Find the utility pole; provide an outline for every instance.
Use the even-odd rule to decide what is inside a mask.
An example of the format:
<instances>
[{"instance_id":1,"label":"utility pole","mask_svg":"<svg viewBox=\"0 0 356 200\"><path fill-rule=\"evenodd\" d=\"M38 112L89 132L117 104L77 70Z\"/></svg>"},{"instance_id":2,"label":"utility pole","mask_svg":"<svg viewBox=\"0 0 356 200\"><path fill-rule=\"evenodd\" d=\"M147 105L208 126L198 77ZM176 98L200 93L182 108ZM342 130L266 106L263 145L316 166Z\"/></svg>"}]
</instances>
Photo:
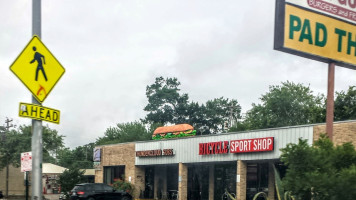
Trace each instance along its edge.
<instances>
[{"instance_id":1,"label":"utility pole","mask_svg":"<svg viewBox=\"0 0 356 200\"><path fill-rule=\"evenodd\" d=\"M9 175L9 159L7 159L6 168L6 188L5 195L7 199L8 197L8 191ZM3 134L3 140L5 143L6 139L6 133L7 131L8 132L11 127L13 127L13 124L9 124L13 121L13 119L9 119L7 117L5 121L6 127L5 125L6 132ZM7 158L9 155L8 151L6 154Z\"/></svg>"},{"instance_id":2,"label":"utility pole","mask_svg":"<svg viewBox=\"0 0 356 200\"><path fill-rule=\"evenodd\" d=\"M234 125L233 121L234 115L232 115L238 112L234 111L235 108L236 110L237 106L229 106L226 108L230 109L227 111L229 115L228 125L227 123L228 127L229 128L230 128ZM235 125L237 121L237 120L235 117Z\"/></svg>"},{"instance_id":3,"label":"utility pole","mask_svg":"<svg viewBox=\"0 0 356 200\"><path fill-rule=\"evenodd\" d=\"M229 112L229 125L228 123L229 127L230 129L232 125L232 119L233 109L236 107L231 106Z\"/></svg>"}]
</instances>

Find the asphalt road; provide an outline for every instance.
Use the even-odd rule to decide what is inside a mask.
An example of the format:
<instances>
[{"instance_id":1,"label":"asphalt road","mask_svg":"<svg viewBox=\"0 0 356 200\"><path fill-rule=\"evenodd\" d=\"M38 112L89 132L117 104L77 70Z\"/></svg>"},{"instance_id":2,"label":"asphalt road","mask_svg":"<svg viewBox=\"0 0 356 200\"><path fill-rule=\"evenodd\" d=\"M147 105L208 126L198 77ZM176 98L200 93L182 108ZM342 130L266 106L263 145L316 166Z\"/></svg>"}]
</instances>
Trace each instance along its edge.
<instances>
[{"instance_id":1,"label":"asphalt road","mask_svg":"<svg viewBox=\"0 0 356 200\"><path fill-rule=\"evenodd\" d=\"M59 200L59 194L48 194L44 195L45 198L49 200ZM0 200L26 200L25 197L9 197L8 199L4 198ZM29 198L29 200L31 199L31 195Z\"/></svg>"}]
</instances>

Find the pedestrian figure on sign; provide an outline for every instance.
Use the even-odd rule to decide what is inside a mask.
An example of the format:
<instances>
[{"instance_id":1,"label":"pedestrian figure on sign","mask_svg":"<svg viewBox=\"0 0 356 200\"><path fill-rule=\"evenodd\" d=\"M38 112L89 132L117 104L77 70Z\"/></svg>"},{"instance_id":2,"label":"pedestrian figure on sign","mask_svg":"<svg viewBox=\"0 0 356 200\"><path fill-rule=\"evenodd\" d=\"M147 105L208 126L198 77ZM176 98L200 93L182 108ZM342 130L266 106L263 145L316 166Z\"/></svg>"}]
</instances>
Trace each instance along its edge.
<instances>
[{"instance_id":1,"label":"pedestrian figure on sign","mask_svg":"<svg viewBox=\"0 0 356 200\"><path fill-rule=\"evenodd\" d=\"M43 66L44 63L45 65L45 57L43 55L36 51L36 47L34 45L33 50L34 52L35 50L34 59L29 63L31 64L36 61L37 61L38 65L37 66L35 79L37 82L38 78L38 74L39 70L41 70L44 77L47 82L47 79L46 74L44 70ZM43 57L43 63L42 65L42 59Z\"/></svg>"}]
</instances>

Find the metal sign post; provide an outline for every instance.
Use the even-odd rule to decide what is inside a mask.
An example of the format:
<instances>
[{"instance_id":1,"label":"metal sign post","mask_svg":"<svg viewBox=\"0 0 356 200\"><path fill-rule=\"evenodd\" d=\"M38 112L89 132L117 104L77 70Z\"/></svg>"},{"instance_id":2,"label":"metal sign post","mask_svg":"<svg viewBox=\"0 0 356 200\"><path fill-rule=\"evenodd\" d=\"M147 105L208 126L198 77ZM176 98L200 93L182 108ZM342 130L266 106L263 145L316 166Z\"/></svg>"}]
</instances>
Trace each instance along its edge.
<instances>
[{"instance_id":1,"label":"metal sign post","mask_svg":"<svg viewBox=\"0 0 356 200\"><path fill-rule=\"evenodd\" d=\"M335 63L330 63L328 67L328 87L327 100L326 119L326 132L330 140L333 141L333 133L334 105L334 88L335 70Z\"/></svg>"},{"instance_id":2,"label":"metal sign post","mask_svg":"<svg viewBox=\"0 0 356 200\"><path fill-rule=\"evenodd\" d=\"M26 200L28 200L28 193L29 195L28 188L29 184L28 183L28 172L31 171L32 171L32 152L23 152L25 153L21 153L21 172L24 172L25 174L25 179L26 193L25 191L26 196Z\"/></svg>"},{"instance_id":3,"label":"metal sign post","mask_svg":"<svg viewBox=\"0 0 356 200\"><path fill-rule=\"evenodd\" d=\"M29 90L32 94L32 104L21 103L20 105L19 116L32 118L32 139L31 143L32 151L32 200L42 200L42 164L43 156L42 133L43 132L42 121L43 120L59 124L59 111L42 106L42 103L59 80L66 70L63 67L43 43L40 39L41 37L41 0L32 0L32 31L33 37L24 49L9 68ZM28 110L29 107L32 110Z\"/></svg>"},{"instance_id":4,"label":"metal sign post","mask_svg":"<svg viewBox=\"0 0 356 200\"><path fill-rule=\"evenodd\" d=\"M31 200L42 200L42 152L42 121L38 120L32 120L32 157L33 155L32 162L32 184L31 182L32 189L32 193ZM32 0L32 34L37 36L41 38L41 0ZM32 95L32 103L35 104L42 105L35 99Z\"/></svg>"},{"instance_id":5,"label":"metal sign post","mask_svg":"<svg viewBox=\"0 0 356 200\"><path fill-rule=\"evenodd\" d=\"M25 196L26 200L28 200L29 194L29 190L28 192L29 186L28 175L28 171L26 171L25 174L25 188L26 186L25 192Z\"/></svg>"}]
</instances>

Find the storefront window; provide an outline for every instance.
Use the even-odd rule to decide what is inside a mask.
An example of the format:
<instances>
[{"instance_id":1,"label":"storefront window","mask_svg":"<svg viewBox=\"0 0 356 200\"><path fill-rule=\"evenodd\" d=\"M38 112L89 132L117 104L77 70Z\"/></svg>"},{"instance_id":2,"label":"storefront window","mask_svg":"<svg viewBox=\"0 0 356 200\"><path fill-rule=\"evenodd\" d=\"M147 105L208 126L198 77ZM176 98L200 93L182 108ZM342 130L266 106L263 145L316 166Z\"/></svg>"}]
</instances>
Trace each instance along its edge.
<instances>
[{"instance_id":1,"label":"storefront window","mask_svg":"<svg viewBox=\"0 0 356 200\"><path fill-rule=\"evenodd\" d=\"M125 171L125 166L111 166L109 167L104 167L104 183L111 185L116 181L120 179L124 179Z\"/></svg>"},{"instance_id":2,"label":"storefront window","mask_svg":"<svg viewBox=\"0 0 356 200\"><path fill-rule=\"evenodd\" d=\"M264 192L268 193L268 163L261 163L255 164L247 164L247 190L246 192L247 196L247 200L252 200L254 195L259 192Z\"/></svg>"},{"instance_id":3,"label":"storefront window","mask_svg":"<svg viewBox=\"0 0 356 200\"><path fill-rule=\"evenodd\" d=\"M178 188L178 165L170 165L168 166L167 167L167 188L168 192L171 191L176 190L177 192Z\"/></svg>"},{"instance_id":4,"label":"storefront window","mask_svg":"<svg viewBox=\"0 0 356 200\"><path fill-rule=\"evenodd\" d=\"M209 166L203 165L192 165L188 167L188 200L208 200L209 198Z\"/></svg>"},{"instance_id":5,"label":"storefront window","mask_svg":"<svg viewBox=\"0 0 356 200\"><path fill-rule=\"evenodd\" d=\"M154 167L146 167L145 170L145 183L144 198L151 198L151 200L154 196Z\"/></svg>"},{"instance_id":6,"label":"storefront window","mask_svg":"<svg viewBox=\"0 0 356 200\"><path fill-rule=\"evenodd\" d=\"M178 165L174 164L175 165L157 166L155 168L155 175L154 179L155 179L157 185L153 186L156 188L157 195L156 193L158 199L169 199L171 198L173 194L177 194L178 190Z\"/></svg>"},{"instance_id":7,"label":"storefront window","mask_svg":"<svg viewBox=\"0 0 356 200\"><path fill-rule=\"evenodd\" d=\"M215 174L214 181L215 188L214 195L214 199L217 200L221 200L223 195L225 191L225 189L230 193L236 194L236 180L237 164L235 161L234 163L230 163L215 165L214 174Z\"/></svg>"}]
</instances>

